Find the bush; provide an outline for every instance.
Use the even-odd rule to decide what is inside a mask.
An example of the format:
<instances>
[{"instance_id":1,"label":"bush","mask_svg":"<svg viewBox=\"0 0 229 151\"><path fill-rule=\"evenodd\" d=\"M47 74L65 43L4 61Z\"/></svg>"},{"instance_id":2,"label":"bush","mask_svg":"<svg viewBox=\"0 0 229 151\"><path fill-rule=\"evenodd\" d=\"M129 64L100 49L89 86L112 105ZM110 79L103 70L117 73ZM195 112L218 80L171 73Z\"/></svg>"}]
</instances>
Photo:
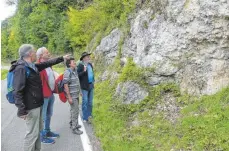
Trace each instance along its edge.
<instances>
[{"instance_id":1,"label":"bush","mask_svg":"<svg viewBox=\"0 0 229 151\"><path fill-rule=\"evenodd\" d=\"M70 8L67 14L68 14L69 22L66 23L65 27L67 36L71 39L71 44L76 48L77 52L81 53L86 47L93 38L96 37L96 43L100 42L101 38L107 34L114 28L120 27L124 27L124 29L127 25L127 17L130 12L132 12L135 7L136 0L109 0L105 1L101 0L95 0L91 5L84 9L75 9L71 7Z\"/></svg>"}]
</instances>

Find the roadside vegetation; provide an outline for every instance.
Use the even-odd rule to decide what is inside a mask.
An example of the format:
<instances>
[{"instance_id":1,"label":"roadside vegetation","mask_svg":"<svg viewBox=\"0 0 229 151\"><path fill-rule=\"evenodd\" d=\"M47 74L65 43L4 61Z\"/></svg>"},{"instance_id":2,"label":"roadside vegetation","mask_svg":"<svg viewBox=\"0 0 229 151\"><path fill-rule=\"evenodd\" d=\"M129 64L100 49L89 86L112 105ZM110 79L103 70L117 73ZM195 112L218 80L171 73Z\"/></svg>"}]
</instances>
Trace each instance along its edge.
<instances>
[{"instance_id":1,"label":"roadside vegetation","mask_svg":"<svg viewBox=\"0 0 229 151\"><path fill-rule=\"evenodd\" d=\"M2 80L6 79L8 71L9 70L3 69L1 69L1 80Z\"/></svg>"},{"instance_id":2,"label":"roadside vegetation","mask_svg":"<svg viewBox=\"0 0 229 151\"><path fill-rule=\"evenodd\" d=\"M102 143L104 150L115 151L119 150L126 151L135 151L172 150L170 149L179 150L229 150L229 143L227 130L229 129L228 121L229 119L229 87L222 90L214 95L206 96L199 98L185 94L181 94L177 85L173 83L162 84L153 88L148 87L145 83L142 82L142 76L138 75L144 73L132 62L130 58L128 63L122 70L118 79L111 79L97 83L95 89L94 112L94 119L93 123L95 127L96 133ZM113 96L118 83L118 82L132 81L137 82L148 89L149 93L148 97L138 104L123 104ZM167 93L172 94L176 99L176 103L181 107L179 119L174 123L170 122L168 119L164 118L163 112L155 114L157 104L161 102L163 97ZM138 124L132 124L133 121L137 121Z\"/></svg>"}]
</instances>

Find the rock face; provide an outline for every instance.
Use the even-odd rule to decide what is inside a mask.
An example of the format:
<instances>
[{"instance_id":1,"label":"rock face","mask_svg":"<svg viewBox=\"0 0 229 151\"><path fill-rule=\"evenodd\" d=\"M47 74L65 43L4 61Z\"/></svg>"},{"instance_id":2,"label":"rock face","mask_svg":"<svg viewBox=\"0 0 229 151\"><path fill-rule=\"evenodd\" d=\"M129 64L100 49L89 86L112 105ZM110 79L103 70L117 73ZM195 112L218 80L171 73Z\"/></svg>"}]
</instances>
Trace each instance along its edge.
<instances>
[{"instance_id":1,"label":"rock face","mask_svg":"<svg viewBox=\"0 0 229 151\"><path fill-rule=\"evenodd\" d=\"M112 79L114 82L117 78L118 80L119 74L116 72L110 72L107 70L100 76L99 81L104 81L110 79Z\"/></svg>"},{"instance_id":2,"label":"rock face","mask_svg":"<svg viewBox=\"0 0 229 151\"><path fill-rule=\"evenodd\" d=\"M107 36L102 39L100 45L96 47L95 53L99 55L99 54L105 56L105 59L107 64L111 64L115 58L115 57L118 53L118 47L119 41L121 37L122 34L120 30L116 29L114 30Z\"/></svg>"},{"instance_id":3,"label":"rock face","mask_svg":"<svg viewBox=\"0 0 229 151\"><path fill-rule=\"evenodd\" d=\"M122 61L129 57L133 57L135 63L142 67L155 67L155 71L149 75L147 82L152 86L160 84L162 82L172 81L177 82L180 86L182 91L194 95L213 94L222 88L228 86L229 82L229 1L225 0L165 0L161 0L164 10L159 13L151 7L143 10L139 10L135 18L131 20L131 27L129 37L125 37L124 44L122 48ZM103 53L106 57L109 63L111 63L118 51L118 42L120 39L121 32L116 28L111 34L104 38L95 51Z\"/></svg>"},{"instance_id":4,"label":"rock face","mask_svg":"<svg viewBox=\"0 0 229 151\"><path fill-rule=\"evenodd\" d=\"M137 84L133 82L126 82L124 83L120 83L116 89L115 97L116 97L121 100L122 100L124 104L137 104L141 101L148 96L148 92L142 88Z\"/></svg>"}]
</instances>

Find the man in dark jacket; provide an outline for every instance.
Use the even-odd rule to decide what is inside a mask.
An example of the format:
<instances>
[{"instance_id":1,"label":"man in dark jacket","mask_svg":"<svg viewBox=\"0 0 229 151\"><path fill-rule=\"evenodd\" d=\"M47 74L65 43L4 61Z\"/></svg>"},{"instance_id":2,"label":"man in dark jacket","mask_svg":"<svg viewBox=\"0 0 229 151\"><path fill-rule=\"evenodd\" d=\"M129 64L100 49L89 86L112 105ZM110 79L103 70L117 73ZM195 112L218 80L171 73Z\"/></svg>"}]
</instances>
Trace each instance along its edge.
<instances>
[{"instance_id":1,"label":"man in dark jacket","mask_svg":"<svg viewBox=\"0 0 229 151\"><path fill-rule=\"evenodd\" d=\"M77 71L78 73L79 78L82 91L83 99L82 98L82 103L83 121L86 122L90 122L90 120L92 117L93 98L94 84L94 76L93 67L91 63L90 62L90 53L85 52L83 53L82 54L80 60L81 62L79 63Z\"/></svg>"},{"instance_id":2,"label":"man in dark jacket","mask_svg":"<svg viewBox=\"0 0 229 151\"><path fill-rule=\"evenodd\" d=\"M41 109L44 101L43 98L42 84L39 72L46 68L64 61L64 59L69 58L69 55L68 55L50 60L49 61L37 64L33 63L36 61L36 52L33 45L27 44L23 44L19 49L19 54L20 58L17 62L13 64L10 70L14 72L14 78L13 85L14 89L13 93L15 101L15 105L19 108L18 109L17 115L21 118L26 120L26 134L24 142L24 151L41 151L40 131L42 130ZM29 68L29 76L25 73L28 71L24 68Z\"/></svg>"}]
</instances>

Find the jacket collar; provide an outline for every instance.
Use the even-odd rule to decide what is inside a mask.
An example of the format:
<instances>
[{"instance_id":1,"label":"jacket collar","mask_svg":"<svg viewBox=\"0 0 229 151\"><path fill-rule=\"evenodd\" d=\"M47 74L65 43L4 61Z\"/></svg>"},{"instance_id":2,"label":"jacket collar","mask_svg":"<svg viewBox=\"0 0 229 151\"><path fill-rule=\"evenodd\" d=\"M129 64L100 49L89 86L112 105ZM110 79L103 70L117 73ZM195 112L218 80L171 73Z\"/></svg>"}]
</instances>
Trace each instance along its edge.
<instances>
[{"instance_id":1,"label":"jacket collar","mask_svg":"<svg viewBox=\"0 0 229 151\"><path fill-rule=\"evenodd\" d=\"M12 71L16 68L16 66L20 65L25 66L35 71L36 72L33 68L30 67L28 63L24 60L22 59L18 59L20 60L16 60L11 62L11 66L9 71L11 72Z\"/></svg>"}]
</instances>

